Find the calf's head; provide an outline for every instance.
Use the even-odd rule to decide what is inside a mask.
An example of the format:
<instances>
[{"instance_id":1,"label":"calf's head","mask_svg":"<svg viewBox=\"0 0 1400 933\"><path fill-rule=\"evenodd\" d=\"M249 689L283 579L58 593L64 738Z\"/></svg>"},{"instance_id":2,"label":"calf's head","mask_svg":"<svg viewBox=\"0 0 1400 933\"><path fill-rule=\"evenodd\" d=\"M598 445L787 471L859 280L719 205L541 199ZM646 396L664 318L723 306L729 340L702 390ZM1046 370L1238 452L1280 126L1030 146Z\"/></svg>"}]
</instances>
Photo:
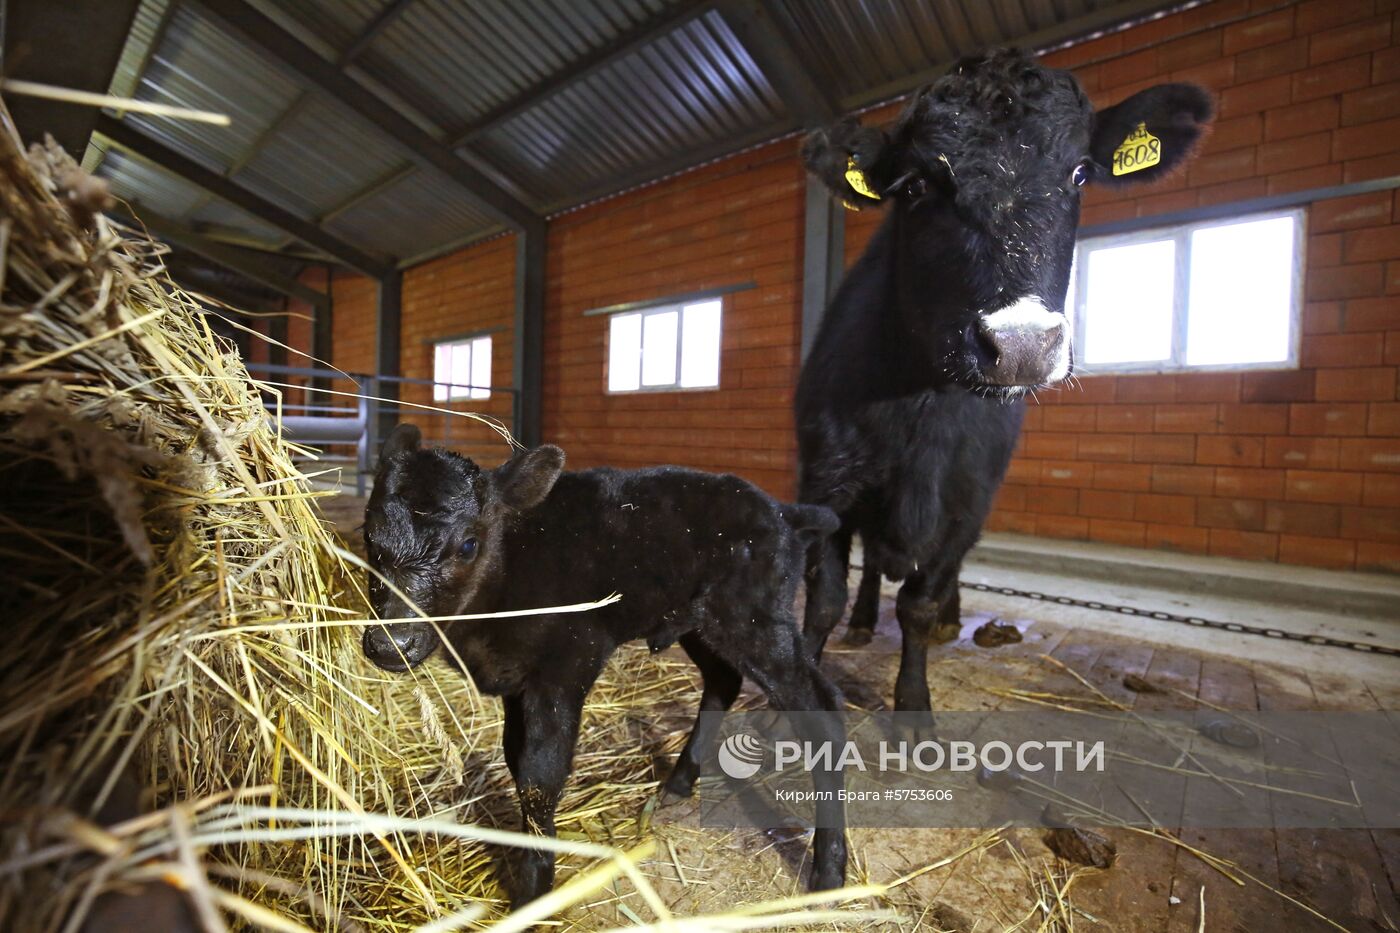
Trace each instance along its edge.
<instances>
[{"instance_id":1,"label":"calf's head","mask_svg":"<svg viewBox=\"0 0 1400 933\"><path fill-rule=\"evenodd\" d=\"M802 147L805 165L850 207L888 206L894 214L891 246L895 289L895 339L911 353L921 381L932 386L955 384L994 395L1015 396L1027 388L1063 380L1073 366L1065 307L1082 187L1089 183L1136 184L1159 179L1187 159L1214 110L1210 96L1196 85L1163 83L1097 113L1071 73L1043 67L1017 50L999 50L961 61L949 73L919 91L890 126L866 126L850 119L810 135Z\"/></svg>"},{"instance_id":2,"label":"calf's head","mask_svg":"<svg viewBox=\"0 0 1400 933\"><path fill-rule=\"evenodd\" d=\"M405 599L431 617L464 614L476 596L504 571L500 550L502 534L513 513L537 506L548 495L564 466L564 451L550 445L524 452L494 470L482 470L471 460L441 448L422 448L420 430L408 424L398 426L385 442L365 519L364 532L367 557L373 572L368 586L372 608L380 619L407 619L417 615ZM363 638L363 651L372 662L386 670L403 671L427 659L439 644L433 623L402 621L368 627Z\"/></svg>"}]
</instances>

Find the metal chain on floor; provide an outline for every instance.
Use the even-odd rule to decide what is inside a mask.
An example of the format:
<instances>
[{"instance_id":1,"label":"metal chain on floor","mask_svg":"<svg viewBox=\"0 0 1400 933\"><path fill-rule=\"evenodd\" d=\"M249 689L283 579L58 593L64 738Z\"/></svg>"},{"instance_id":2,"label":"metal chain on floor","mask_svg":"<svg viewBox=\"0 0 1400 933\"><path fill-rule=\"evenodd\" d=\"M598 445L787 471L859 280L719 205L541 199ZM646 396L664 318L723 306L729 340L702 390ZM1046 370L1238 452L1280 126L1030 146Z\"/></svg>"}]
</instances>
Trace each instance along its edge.
<instances>
[{"instance_id":1,"label":"metal chain on floor","mask_svg":"<svg viewBox=\"0 0 1400 933\"><path fill-rule=\"evenodd\" d=\"M1118 613L1123 615L1177 623L1234 633L1260 636L1315 645L1343 648L1377 655L1400 656L1400 649L1386 646L1316 635L1309 635L1272 628L1246 625L1241 623L1217 621L1196 616L1180 615L1158 610L1153 610L1041 593L979 583L960 581L960 586L977 591L1087 609Z\"/></svg>"}]
</instances>

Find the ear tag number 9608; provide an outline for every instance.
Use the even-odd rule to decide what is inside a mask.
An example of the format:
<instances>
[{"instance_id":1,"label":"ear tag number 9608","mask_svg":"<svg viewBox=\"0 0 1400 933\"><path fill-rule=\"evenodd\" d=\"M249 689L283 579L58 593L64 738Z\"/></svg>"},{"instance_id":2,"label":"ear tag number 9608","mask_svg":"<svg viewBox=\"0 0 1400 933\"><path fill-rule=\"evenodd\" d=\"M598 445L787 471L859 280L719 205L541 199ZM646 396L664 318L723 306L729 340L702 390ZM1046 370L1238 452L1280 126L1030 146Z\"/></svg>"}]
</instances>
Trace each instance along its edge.
<instances>
[{"instance_id":1,"label":"ear tag number 9608","mask_svg":"<svg viewBox=\"0 0 1400 933\"><path fill-rule=\"evenodd\" d=\"M1112 166L1112 175L1117 176L1128 174L1155 166L1161 162L1161 141L1147 130L1145 123L1139 123L1136 128L1113 153Z\"/></svg>"}]
</instances>

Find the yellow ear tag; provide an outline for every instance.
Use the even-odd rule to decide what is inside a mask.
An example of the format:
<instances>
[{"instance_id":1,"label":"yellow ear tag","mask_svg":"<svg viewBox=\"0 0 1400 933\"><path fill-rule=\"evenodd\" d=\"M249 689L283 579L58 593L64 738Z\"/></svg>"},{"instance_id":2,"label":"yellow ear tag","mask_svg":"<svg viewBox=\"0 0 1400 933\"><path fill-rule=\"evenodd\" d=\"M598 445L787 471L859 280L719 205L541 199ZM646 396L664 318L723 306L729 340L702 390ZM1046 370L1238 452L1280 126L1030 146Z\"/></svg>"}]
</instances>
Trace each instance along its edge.
<instances>
[{"instance_id":1,"label":"yellow ear tag","mask_svg":"<svg viewBox=\"0 0 1400 933\"><path fill-rule=\"evenodd\" d=\"M862 195L875 200L880 200L881 196L870 188L863 173L857 166L853 157L848 157L848 163L844 178L852 188Z\"/></svg>"},{"instance_id":2,"label":"yellow ear tag","mask_svg":"<svg viewBox=\"0 0 1400 933\"><path fill-rule=\"evenodd\" d=\"M1145 123L1139 123L1137 127L1113 153L1112 173L1115 177L1128 174L1155 166L1161 162L1161 141L1147 130Z\"/></svg>"}]
</instances>

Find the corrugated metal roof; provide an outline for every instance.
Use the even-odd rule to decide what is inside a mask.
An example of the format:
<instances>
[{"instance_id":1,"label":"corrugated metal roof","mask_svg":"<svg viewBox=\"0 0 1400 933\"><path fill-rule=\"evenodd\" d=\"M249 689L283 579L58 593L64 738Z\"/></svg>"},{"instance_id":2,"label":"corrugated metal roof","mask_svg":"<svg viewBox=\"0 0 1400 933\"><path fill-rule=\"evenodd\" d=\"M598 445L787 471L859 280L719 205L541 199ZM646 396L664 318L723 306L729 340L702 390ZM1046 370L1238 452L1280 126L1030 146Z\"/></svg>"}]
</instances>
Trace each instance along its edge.
<instances>
[{"instance_id":1,"label":"corrugated metal roof","mask_svg":"<svg viewBox=\"0 0 1400 933\"><path fill-rule=\"evenodd\" d=\"M383 245L385 231L394 231L396 256L407 258L430 252L446 244L493 232L500 227L491 217L475 207L471 199L448 177L434 170L419 170L408 175L329 220L325 225L329 231L365 248Z\"/></svg>"},{"instance_id":2,"label":"corrugated metal roof","mask_svg":"<svg viewBox=\"0 0 1400 933\"><path fill-rule=\"evenodd\" d=\"M544 206L561 207L614 180L620 187L686 153L767 125L780 126L787 120L781 101L720 15L712 11L578 81L477 139L472 146Z\"/></svg>"},{"instance_id":3,"label":"corrugated metal roof","mask_svg":"<svg viewBox=\"0 0 1400 933\"><path fill-rule=\"evenodd\" d=\"M719 11L683 0L249 0L255 6L438 139L454 140L489 113L498 117L458 152L514 186L540 212L566 208L793 128L794 119ZM394 141L343 106L301 85L293 72L221 31L197 6L177 0L143 0L112 84L113 92L231 114L231 128L137 116L126 117L141 131L304 219L315 221L365 250L404 258L498 228L459 185L437 172L413 167ZM1011 42L1104 9L1127 7L1129 0L763 0L792 49L833 103L845 108L894 91L931 68L984 46ZM101 169L119 192L172 219L219 228L239 227L256 239L285 240L267 225L150 166L114 154ZM500 111L544 86L551 92L502 118ZM650 23L682 22L638 42ZM553 80L573 70L582 72L560 87ZM601 49L623 49L597 62Z\"/></svg>"}]
</instances>

